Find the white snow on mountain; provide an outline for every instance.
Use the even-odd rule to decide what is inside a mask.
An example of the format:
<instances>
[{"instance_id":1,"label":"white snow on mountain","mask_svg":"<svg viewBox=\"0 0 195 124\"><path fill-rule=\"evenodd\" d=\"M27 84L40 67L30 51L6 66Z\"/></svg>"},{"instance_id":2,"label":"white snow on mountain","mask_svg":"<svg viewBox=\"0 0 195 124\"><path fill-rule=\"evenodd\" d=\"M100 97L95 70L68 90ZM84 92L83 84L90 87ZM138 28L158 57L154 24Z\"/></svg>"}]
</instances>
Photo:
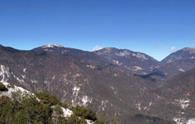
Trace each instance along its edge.
<instances>
[{"instance_id":1,"label":"white snow on mountain","mask_svg":"<svg viewBox=\"0 0 195 124\"><path fill-rule=\"evenodd\" d=\"M71 116L73 113L73 111L67 108L61 107L61 108L63 112L63 117L71 117Z\"/></svg>"},{"instance_id":2,"label":"white snow on mountain","mask_svg":"<svg viewBox=\"0 0 195 124\"><path fill-rule=\"evenodd\" d=\"M143 70L143 68L139 66L133 66L132 69L134 71L138 71Z\"/></svg>"},{"instance_id":3,"label":"white snow on mountain","mask_svg":"<svg viewBox=\"0 0 195 124\"><path fill-rule=\"evenodd\" d=\"M0 65L0 73L1 81L4 82L5 81L6 83L7 79L8 77L9 79L10 75L9 68L3 65Z\"/></svg>"},{"instance_id":4,"label":"white snow on mountain","mask_svg":"<svg viewBox=\"0 0 195 124\"><path fill-rule=\"evenodd\" d=\"M82 105L85 106L86 106L93 101L92 100L92 99L87 96L83 96L81 100L82 101Z\"/></svg>"},{"instance_id":5,"label":"white snow on mountain","mask_svg":"<svg viewBox=\"0 0 195 124\"><path fill-rule=\"evenodd\" d=\"M94 124L94 122L90 120L86 120L87 124Z\"/></svg>"},{"instance_id":6,"label":"white snow on mountain","mask_svg":"<svg viewBox=\"0 0 195 124\"><path fill-rule=\"evenodd\" d=\"M46 44L48 45L43 45L42 48L51 48L60 47L64 47L62 45L54 44Z\"/></svg>"},{"instance_id":7,"label":"white snow on mountain","mask_svg":"<svg viewBox=\"0 0 195 124\"><path fill-rule=\"evenodd\" d=\"M129 56L131 54L127 51L123 51L123 52L116 53L117 56L126 57L124 56Z\"/></svg>"},{"instance_id":8,"label":"white snow on mountain","mask_svg":"<svg viewBox=\"0 0 195 124\"><path fill-rule=\"evenodd\" d=\"M175 124L186 124L186 119L184 118L179 117L175 117L174 119L173 117L173 121L177 123Z\"/></svg>"},{"instance_id":9,"label":"white snow on mountain","mask_svg":"<svg viewBox=\"0 0 195 124\"><path fill-rule=\"evenodd\" d=\"M181 72L185 72L186 71L182 68L177 69Z\"/></svg>"},{"instance_id":10,"label":"white snow on mountain","mask_svg":"<svg viewBox=\"0 0 195 124\"><path fill-rule=\"evenodd\" d=\"M183 109L184 109L188 108L190 104L190 100L188 99L177 99L175 100L176 104L177 105L178 105Z\"/></svg>"},{"instance_id":11,"label":"white snow on mountain","mask_svg":"<svg viewBox=\"0 0 195 124\"><path fill-rule=\"evenodd\" d=\"M187 124L195 124L195 118L191 119L190 118L187 122Z\"/></svg>"},{"instance_id":12,"label":"white snow on mountain","mask_svg":"<svg viewBox=\"0 0 195 124\"><path fill-rule=\"evenodd\" d=\"M140 53L133 53L132 56L139 58L143 60L148 60L148 59L144 54Z\"/></svg>"}]
</instances>

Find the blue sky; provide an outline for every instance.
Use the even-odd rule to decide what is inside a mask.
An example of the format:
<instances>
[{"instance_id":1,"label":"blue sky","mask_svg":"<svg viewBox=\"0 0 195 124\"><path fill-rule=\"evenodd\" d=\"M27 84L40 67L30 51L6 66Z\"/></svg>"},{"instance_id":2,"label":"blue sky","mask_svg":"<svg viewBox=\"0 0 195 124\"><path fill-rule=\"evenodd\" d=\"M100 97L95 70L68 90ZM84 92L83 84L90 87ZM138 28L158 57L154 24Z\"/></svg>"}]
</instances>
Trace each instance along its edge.
<instances>
[{"instance_id":1,"label":"blue sky","mask_svg":"<svg viewBox=\"0 0 195 124\"><path fill-rule=\"evenodd\" d=\"M163 59L167 55L176 50L185 47L195 47L195 0L0 0L0 44L13 47L20 49L30 49L44 44L53 43L61 44L67 47L72 47L90 51L95 48L108 47L112 47L125 48L136 51L144 52L159 60Z\"/></svg>"}]
</instances>

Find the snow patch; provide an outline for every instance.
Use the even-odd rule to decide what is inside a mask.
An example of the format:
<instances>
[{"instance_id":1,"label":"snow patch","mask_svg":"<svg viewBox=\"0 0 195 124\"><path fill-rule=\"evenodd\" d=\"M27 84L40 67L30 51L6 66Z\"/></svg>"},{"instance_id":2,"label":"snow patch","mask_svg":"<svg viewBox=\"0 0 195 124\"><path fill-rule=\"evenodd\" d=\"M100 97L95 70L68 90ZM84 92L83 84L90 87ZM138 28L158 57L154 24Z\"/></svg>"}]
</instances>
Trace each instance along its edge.
<instances>
[{"instance_id":1,"label":"snow patch","mask_svg":"<svg viewBox=\"0 0 195 124\"><path fill-rule=\"evenodd\" d=\"M195 56L192 56L191 59L195 59Z\"/></svg>"},{"instance_id":2,"label":"snow patch","mask_svg":"<svg viewBox=\"0 0 195 124\"><path fill-rule=\"evenodd\" d=\"M38 81L36 80L31 80L31 83L34 84L38 83Z\"/></svg>"},{"instance_id":3,"label":"snow patch","mask_svg":"<svg viewBox=\"0 0 195 124\"><path fill-rule=\"evenodd\" d=\"M169 64L167 63L172 63L174 61L170 59L165 63Z\"/></svg>"},{"instance_id":4,"label":"snow patch","mask_svg":"<svg viewBox=\"0 0 195 124\"><path fill-rule=\"evenodd\" d=\"M82 100L82 105L87 106L85 105L89 105L87 104L92 102L92 99L87 96L83 96L81 102Z\"/></svg>"},{"instance_id":5,"label":"snow patch","mask_svg":"<svg viewBox=\"0 0 195 124\"><path fill-rule=\"evenodd\" d=\"M77 74L73 75L73 78L77 78L81 77L81 74L79 73L75 73Z\"/></svg>"},{"instance_id":6,"label":"snow patch","mask_svg":"<svg viewBox=\"0 0 195 124\"><path fill-rule=\"evenodd\" d=\"M118 77L118 74L116 73L114 73L114 77Z\"/></svg>"},{"instance_id":7,"label":"snow patch","mask_svg":"<svg viewBox=\"0 0 195 124\"><path fill-rule=\"evenodd\" d=\"M181 72L185 72L186 71L182 68L177 69Z\"/></svg>"},{"instance_id":8,"label":"snow patch","mask_svg":"<svg viewBox=\"0 0 195 124\"><path fill-rule=\"evenodd\" d=\"M80 90L80 87L76 86L74 86L72 90L73 90L73 94L76 98L77 97Z\"/></svg>"},{"instance_id":9,"label":"snow patch","mask_svg":"<svg viewBox=\"0 0 195 124\"><path fill-rule=\"evenodd\" d=\"M177 100L177 98L175 101L177 105L178 105L183 109L184 109L188 108L190 104L190 100L188 99L181 99Z\"/></svg>"},{"instance_id":10,"label":"snow patch","mask_svg":"<svg viewBox=\"0 0 195 124\"><path fill-rule=\"evenodd\" d=\"M90 120L86 120L87 124L94 124L94 122Z\"/></svg>"},{"instance_id":11,"label":"snow patch","mask_svg":"<svg viewBox=\"0 0 195 124\"><path fill-rule=\"evenodd\" d=\"M74 113L73 112L72 110L61 107L61 108L63 112L63 117L72 117L70 116Z\"/></svg>"},{"instance_id":12,"label":"snow patch","mask_svg":"<svg viewBox=\"0 0 195 124\"><path fill-rule=\"evenodd\" d=\"M186 124L186 120L184 118L180 118L176 117L172 119L174 120L173 121L177 123L175 124Z\"/></svg>"},{"instance_id":13,"label":"snow patch","mask_svg":"<svg viewBox=\"0 0 195 124\"><path fill-rule=\"evenodd\" d=\"M43 83L46 84L48 84L50 82L46 80L45 79Z\"/></svg>"},{"instance_id":14,"label":"snow patch","mask_svg":"<svg viewBox=\"0 0 195 124\"><path fill-rule=\"evenodd\" d=\"M21 75L21 76L24 80L26 77L26 75Z\"/></svg>"},{"instance_id":15,"label":"snow patch","mask_svg":"<svg viewBox=\"0 0 195 124\"><path fill-rule=\"evenodd\" d=\"M25 96L32 95L34 96L35 95L31 92L21 87L15 86L13 85L12 87L11 84L6 82L2 82L6 87L7 89L8 87L8 91L4 92L2 92L1 91L0 96L6 96L10 98L12 98L12 95L15 93L20 93L21 97Z\"/></svg>"},{"instance_id":16,"label":"snow patch","mask_svg":"<svg viewBox=\"0 0 195 124\"><path fill-rule=\"evenodd\" d=\"M187 122L187 124L195 124L195 118L191 119L190 118Z\"/></svg>"},{"instance_id":17,"label":"snow patch","mask_svg":"<svg viewBox=\"0 0 195 124\"><path fill-rule=\"evenodd\" d=\"M102 111L105 111L106 107L107 109L107 104L110 102L107 100L103 100L102 99L101 104L100 106Z\"/></svg>"},{"instance_id":18,"label":"snow patch","mask_svg":"<svg viewBox=\"0 0 195 124\"><path fill-rule=\"evenodd\" d=\"M136 106L136 107L140 112L142 110L141 105L141 103L137 103Z\"/></svg>"},{"instance_id":19,"label":"snow patch","mask_svg":"<svg viewBox=\"0 0 195 124\"><path fill-rule=\"evenodd\" d=\"M26 73L27 69L28 68L24 68L23 71L23 73Z\"/></svg>"},{"instance_id":20,"label":"snow patch","mask_svg":"<svg viewBox=\"0 0 195 124\"><path fill-rule=\"evenodd\" d=\"M116 53L117 56L126 57L124 56L129 56L131 54L127 51L123 51L123 52Z\"/></svg>"},{"instance_id":21,"label":"snow patch","mask_svg":"<svg viewBox=\"0 0 195 124\"><path fill-rule=\"evenodd\" d=\"M87 68L94 69L97 67L93 65L86 65Z\"/></svg>"},{"instance_id":22,"label":"snow patch","mask_svg":"<svg viewBox=\"0 0 195 124\"><path fill-rule=\"evenodd\" d=\"M140 103L135 104L136 108L140 111L144 110L145 111L149 111L151 107L153 104L153 102L149 102L147 106L146 104L145 106Z\"/></svg>"},{"instance_id":23,"label":"snow patch","mask_svg":"<svg viewBox=\"0 0 195 124\"><path fill-rule=\"evenodd\" d=\"M20 78L13 74L13 77L20 83L24 83L25 82L23 78L22 80L23 76L25 79L25 75L22 76L22 78Z\"/></svg>"},{"instance_id":24,"label":"snow patch","mask_svg":"<svg viewBox=\"0 0 195 124\"><path fill-rule=\"evenodd\" d=\"M73 115L73 111L67 108L66 108L59 106L61 110L60 114L59 112L55 110L58 106L55 105L55 106L50 107L54 110L53 111L52 115L55 119L55 117L61 117L68 118L72 116ZM62 112L62 113L61 114L61 112Z\"/></svg>"},{"instance_id":25,"label":"snow patch","mask_svg":"<svg viewBox=\"0 0 195 124\"><path fill-rule=\"evenodd\" d=\"M151 107L153 103L154 102L149 102L149 107Z\"/></svg>"},{"instance_id":26,"label":"snow patch","mask_svg":"<svg viewBox=\"0 0 195 124\"><path fill-rule=\"evenodd\" d=\"M113 86L110 87L115 95L117 95L118 94L116 88Z\"/></svg>"},{"instance_id":27,"label":"snow patch","mask_svg":"<svg viewBox=\"0 0 195 124\"><path fill-rule=\"evenodd\" d=\"M52 80L55 80L56 76L54 76L56 75L52 76Z\"/></svg>"},{"instance_id":28,"label":"snow patch","mask_svg":"<svg viewBox=\"0 0 195 124\"><path fill-rule=\"evenodd\" d=\"M41 47L44 48L51 48L60 47L64 47L62 45L54 44L48 44Z\"/></svg>"},{"instance_id":29,"label":"snow patch","mask_svg":"<svg viewBox=\"0 0 195 124\"><path fill-rule=\"evenodd\" d=\"M144 54L140 53L133 53L132 56L139 58L143 60L148 60L148 59Z\"/></svg>"},{"instance_id":30,"label":"snow patch","mask_svg":"<svg viewBox=\"0 0 195 124\"><path fill-rule=\"evenodd\" d=\"M112 63L116 65L122 65L124 63L122 63L117 60L113 60Z\"/></svg>"},{"instance_id":31,"label":"snow patch","mask_svg":"<svg viewBox=\"0 0 195 124\"><path fill-rule=\"evenodd\" d=\"M3 65L0 65L0 73L1 81L4 82L8 81L8 79L10 76L9 68Z\"/></svg>"},{"instance_id":32,"label":"snow patch","mask_svg":"<svg viewBox=\"0 0 195 124\"><path fill-rule=\"evenodd\" d=\"M136 71L140 71L144 69L143 68L139 66L134 66L133 65L132 70Z\"/></svg>"},{"instance_id":33,"label":"snow patch","mask_svg":"<svg viewBox=\"0 0 195 124\"><path fill-rule=\"evenodd\" d=\"M111 53L113 49L114 48L106 47L108 48L104 48L104 53Z\"/></svg>"}]
</instances>

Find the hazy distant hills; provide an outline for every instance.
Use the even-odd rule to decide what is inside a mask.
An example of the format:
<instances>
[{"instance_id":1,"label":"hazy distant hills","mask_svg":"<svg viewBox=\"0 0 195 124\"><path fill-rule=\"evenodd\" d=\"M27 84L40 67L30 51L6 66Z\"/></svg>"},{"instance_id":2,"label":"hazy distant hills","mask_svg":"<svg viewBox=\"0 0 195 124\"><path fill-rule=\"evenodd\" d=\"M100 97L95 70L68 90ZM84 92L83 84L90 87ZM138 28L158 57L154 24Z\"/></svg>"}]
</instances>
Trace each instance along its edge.
<instances>
[{"instance_id":1,"label":"hazy distant hills","mask_svg":"<svg viewBox=\"0 0 195 124\"><path fill-rule=\"evenodd\" d=\"M34 92L42 90L48 91L62 100L67 100L72 103L87 106L98 112L98 117L108 119L111 123L124 124L129 124L130 122L134 124L144 123L157 124L174 123L174 118L185 118L186 123L190 119L195 117L191 108L195 107L194 102L194 98L190 98L190 105L187 106L189 100L185 100L186 96L183 94L193 94L195 90L193 87L195 78L193 78L194 71L187 71L195 68L194 55L194 49L190 48L186 48L172 54L160 62L145 54L124 49L110 48L106 48L93 52L79 50L56 45L46 45L27 51L18 50L8 47L0 46L0 79L3 81L9 82ZM169 117L165 116L170 112L171 113ZM182 74L177 77L173 75ZM182 76L187 78L182 78Z\"/></svg>"}]
</instances>

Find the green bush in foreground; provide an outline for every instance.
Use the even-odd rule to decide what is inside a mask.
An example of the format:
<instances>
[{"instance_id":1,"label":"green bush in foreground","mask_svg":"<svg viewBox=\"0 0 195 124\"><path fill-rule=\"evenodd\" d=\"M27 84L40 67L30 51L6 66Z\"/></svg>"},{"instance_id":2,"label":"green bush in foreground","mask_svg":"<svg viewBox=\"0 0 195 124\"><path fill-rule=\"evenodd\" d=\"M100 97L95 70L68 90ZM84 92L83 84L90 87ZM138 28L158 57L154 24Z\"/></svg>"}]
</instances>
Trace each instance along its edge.
<instances>
[{"instance_id":1,"label":"green bush in foreground","mask_svg":"<svg viewBox=\"0 0 195 124\"><path fill-rule=\"evenodd\" d=\"M95 113L89 109L88 109L84 107L78 106L73 109L73 110L75 114L76 115L82 117L82 118L90 120L95 121L97 120L96 113Z\"/></svg>"},{"instance_id":2,"label":"green bush in foreground","mask_svg":"<svg viewBox=\"0 0 195 124\"><path fill-rule=\"evenodd\" d=\"M33 97L27 98L26 98L20 102L20 103L14 100L8 99L10 98L1 97L0 100L2 100L3 98L4 102L0 105L0 124L52 124L51 118L52 114L52 110L48 105L40 103L34 98Z\"/></svg>"},{"instance_id":3,"label":"green bush in foreground","mask_svg":"<svg viewBox=\"0 0 195 124\"><path fill-rule=\"evenodd\" d=\"M45 93L38 93L37 97L41 100L39 102L36 97L32 96L29 96L24 98L19 101L15 99L10 99L9 97L3 96L0 97L0 124L87 124L85 119L91 120L95 121L95 124L104 124L104 123L97 120L96 115L95 113L90 110L83 107L77 107L73 108L73 113L74 113L71 117L67 118L65 118L60 115L63 115L62 111L60 110L61 106L59 105L63 104L56 98L55 97ZM53 117L54 110L59 116ZM52 106L56 106L57 107L53 110Z\"/></svg>"},{"instance_id":4,"label":"green bush in foreground","mask_svg":"<svg viewBox=\"0 0 195 124\"><path fill-rule=\"evenodd\" d=\"M59 100L54 96L47 94L49 93L42 92L38 92L37 94L36 92L36 96L43 102L41 103L47 104L51 106L54 105L61 104Z\"/></svg>"}]
</instances>

